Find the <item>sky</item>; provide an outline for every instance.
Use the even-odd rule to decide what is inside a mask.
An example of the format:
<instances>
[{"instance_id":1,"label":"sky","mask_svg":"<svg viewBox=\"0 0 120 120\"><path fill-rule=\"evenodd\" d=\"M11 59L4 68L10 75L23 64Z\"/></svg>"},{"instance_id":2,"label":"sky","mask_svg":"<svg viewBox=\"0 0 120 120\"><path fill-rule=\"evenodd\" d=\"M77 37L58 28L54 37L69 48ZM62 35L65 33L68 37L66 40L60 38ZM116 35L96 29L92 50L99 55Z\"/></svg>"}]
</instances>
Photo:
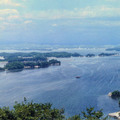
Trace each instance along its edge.
<instances>
[{"instance_id":1,"label":"sky","mask_svg":"<svg viewBox=\"0 0 120 120\"><path fill-rule=\"evenodd\" d=\"M56 45L116 45L120 44L120 0L0 0L0 44L38 44L45 45L43 44Z\"/></svg>"}]
</instances>

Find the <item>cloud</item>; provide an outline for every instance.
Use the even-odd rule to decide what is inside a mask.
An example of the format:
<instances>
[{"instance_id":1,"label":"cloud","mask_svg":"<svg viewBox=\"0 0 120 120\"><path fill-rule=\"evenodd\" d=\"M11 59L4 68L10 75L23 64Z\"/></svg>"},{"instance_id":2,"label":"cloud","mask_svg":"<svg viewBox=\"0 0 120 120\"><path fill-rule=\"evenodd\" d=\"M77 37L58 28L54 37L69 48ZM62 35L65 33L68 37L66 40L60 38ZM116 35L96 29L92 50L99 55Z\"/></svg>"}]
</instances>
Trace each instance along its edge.
<instances>
[{"instance_id":1,"label":"cloud","mask_svg":"<svg viewBox=\"0 0 120 120\"><path fill-rule=\"evenodd\" d=\"M21 6L21 4L13 2L11 1L13 0L0 0L0 5L6 5L15 6L18 7L16 6Z\"/></svg>"},{"instance_id":2,"label":"cloud","mask_svg":"<svg viewBox=\"0 0 120 120\"><path fill-rule=\"evenodd\" d=\"M56 27L58 25L56 24L52 24L53 27Z\"/></svg>"},{"instance_id":3,"label":"cloud","mask_svg":"<svg viewBox=\"0 0 120 120\"><path fill-rule=\"evenodd\" d=\"M2 17L0 17L0 21L3 21L5 19Z\"/></svg>"},{"instance_id":4,"label":"cloud","mask_svg":"<svg viewBox=\"0 0 120 120\"><path fill-rule=\"evenodd\" d=\"M6 30L5 29L5 28L2 24L0 27L0 31Z\"/></svg>"},{"instance_id":5,"label":"cloud","mask_svg":"<svg viewBox=\"0 0 120 120\"><path fill-rule=\"evenodd\" d=\"M40 11L36 11L29 13L25 14L24 16L25 18L38 19L68 19L72 18L70 19L81 18L85 18L100 17L105 17L116 16L120 16L120 8L109 7L103 6L98 6L94 7L89 7L78 9L80 8L76 8L72 10L52 10Z\"/></svg>"},{"instance_id":6,"label":"cloud","mask_svg":"<svg viewBox=\"0 0 120 120\"><path fill-rule=\"evenodd\" d=\"M0 23L1 21L0 25L2 30L5 30L5 28L11 28L9 27L13 28L11 27L15 26L16 22L17 24L19 20L20 22L20 18L19 13L16 9L1 9L0 12Z\"/></svg>"},{"instance_id":7,"label":"cloud","mask_svg":"<svg viewBox=\"0 0 120 120\"><path fill-rule=\"evenodd\" d=\"M24 24L27 24L32 23L32 20L27 20L29 21L24 21Z\"/></svg>"},{"instance_id":8,"label":"cloud","mask_svg":"<svg viewBox=\"0 0 120 120\"><path fill-rule=\"evenodd\" d=\"M3 28L9 28L9 26L11 26L10 28L13 29L13 27L16 28L16 26L22 27L23 26L27 26L25 25L30 24L30 26L34 25L29 23L36 23L36 25L40 23L40 20L54 20L58 19L62 22L53 21L55 22L50 23L50 26L56 28L54 27L58 27L62 25L71 26L80 26L84 25L88 26L91 25L96 25L113 26L120 26L120 22L118 21L109 21L105 20L101 21L99 19L95 20L94 18L98 18L111 17L120 17L120 8L111 7L105 6L97 6L93 7L87 6L89 7L81 8L75 8L70 10L60 9L54 9L44 10L34 11L30 11L30 13L22 12L21 13L20 9L0 9L0 21L2 24L5 20L6 23L3 24ZM69 22L71 19L71 23ZM93 18L92 20L89 19ZM65 19L65 24L64 22ZM77 21L78 20L80 21ZM75 22L76 21L78 22Z\"/></svg>"},{"instance_id":9,"label":"cloud","mask_svg":"<svg viewBox=\"0 0 120 120\"><path fill-rule=\"evenodd\" d=\"M1 9L0 12L0 17L1 15L0 20L10 21L15 20L19 20L20 22L21 18L18 11L15 9Z\"/></svg>"},{"instance_id":10,"label":"cloud","mask_svg":"<svg viewBox=\"0 0 120 120\"><path fill-rule=\"evenodd\" d=\"M18 11L15 9L1 9L0 11L0 15L7 15L14 14L18 14Z\"/></svg>"},{"instance_id":11,"label":"cloud","mask_svg":"<svg viewBox=\"0 0 120 120\"><path fill-rule=\"evenodd\" d=\"M106 20L108 21L100 20L89 20L89 23L86 23L86 25L97 26L109 26L107 27L111 26L109 27L114 26L120 26L120 21L114 21ZM83 23L82 22L82 24L83 24Z\"/></svg>"},{"instance_id":12,"label":"cloud","mask_svg":"<svg viewBox=\"0 0 120 120\"><path fill-rule=\"evenodd\" d=\"M20 16L16 15L10 15L9 17L8 15L8 20L11 20L20 19Z\"/></svg>"},{"instance_id":13,"label":"cloud","mask_svg":"<svg viewBox=\"0 0 120 120\"><path fill-rule=\"evenodd\" d=\"M107 0L105 1L112 2L116 2L120 0Z\"/></svg>"}]
</instances>

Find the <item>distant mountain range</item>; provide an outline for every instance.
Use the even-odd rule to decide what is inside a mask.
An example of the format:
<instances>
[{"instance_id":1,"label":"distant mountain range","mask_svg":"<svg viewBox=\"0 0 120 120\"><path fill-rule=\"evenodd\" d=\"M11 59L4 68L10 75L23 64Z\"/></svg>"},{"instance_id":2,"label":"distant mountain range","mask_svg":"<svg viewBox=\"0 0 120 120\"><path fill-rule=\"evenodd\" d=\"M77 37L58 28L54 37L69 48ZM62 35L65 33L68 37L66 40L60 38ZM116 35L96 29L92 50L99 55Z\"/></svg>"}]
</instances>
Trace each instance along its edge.
<instances>
[{"instance_id":1,"label":"distant mountain range","mask_svg":"<svg viewBox=\"0 0 120 120\"><path fill-rule=\"evenodd\" d=\"M113 48L109 48L105 50L107 51L120 51L120 47L115 47Z\"/></svg>"}]
</instances>

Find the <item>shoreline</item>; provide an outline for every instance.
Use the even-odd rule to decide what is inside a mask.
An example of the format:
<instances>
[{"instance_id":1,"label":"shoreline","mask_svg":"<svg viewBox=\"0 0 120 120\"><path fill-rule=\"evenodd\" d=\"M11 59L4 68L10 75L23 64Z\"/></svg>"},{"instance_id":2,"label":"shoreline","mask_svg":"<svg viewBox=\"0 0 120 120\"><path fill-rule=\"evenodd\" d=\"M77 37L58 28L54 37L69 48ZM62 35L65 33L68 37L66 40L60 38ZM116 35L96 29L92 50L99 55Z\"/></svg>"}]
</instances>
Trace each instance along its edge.
<instances>
[{"instance_id":1,"label":"shoreline","mask_svg":"<svg viewBox=\"0 0 120 120\"><path fill-rule=\"evenodd\" d=\"M112 96L112 92L109 92L108 95L110 98Z\"/></svg>"},{"instance_id":2,"label":"shoreline","mask_svg":"<svg viewBox=\"0 0 120 120\"><path fill-rule=\"evenodd\" d=\"M120 110L119 112L109 113L108 116L116 119L120 120Z\"/></svg>"}]
</instances>

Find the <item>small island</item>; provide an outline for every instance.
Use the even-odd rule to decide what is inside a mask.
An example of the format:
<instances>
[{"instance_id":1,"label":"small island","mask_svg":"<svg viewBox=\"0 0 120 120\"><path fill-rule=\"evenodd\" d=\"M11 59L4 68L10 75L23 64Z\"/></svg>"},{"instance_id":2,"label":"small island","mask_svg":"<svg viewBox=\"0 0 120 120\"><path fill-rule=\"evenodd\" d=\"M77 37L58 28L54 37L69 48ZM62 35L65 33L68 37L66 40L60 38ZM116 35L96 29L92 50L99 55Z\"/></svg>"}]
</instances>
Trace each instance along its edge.
<instances>
[{"instance_id":1,"label":"small island","mask_svg":"<svg viewBox=\"0 0 120 120\"><path fill-rule=\"evenodd\" d=\"M110 97L114 99L120 99L120 91L116 90L116 91L111 92L107 95Z\"/></svg>"},{"instance_id":2,"label":"small island","mask_svg":"<svg viewBox=\"0 0 120 120\"><path fill-rule=\"evenodd\" d=\"M97 56L103 57L108 56L114 56L119 54L116 53L102 53Z\"/></svg>"},{"instance_id":3,"label":"small island","mask_svg":"<svg viewBox=\"0 0 120 120\"><path fill-rule=\"evenodd\" d=\"M95 54L87 54L86 57L95 57Z\"/></svg>"},{"instance_id":4,"label":"small island","mask_svg":"<svg viewBox=\"0 0 120 120\"><path fill-rule=\"evenodd\" d=\"M109 48L105 50L107 51L120 51L120 47L112 47L114 48Z\"/></svg>"},{"instance_id":5,"label":"small island","mask_svg":"<svg viewBox=\"0 0 120 120\"><path fill-rule=\"evenodd\" d=\"M24 61L20 61L8 62L5 66L4 68L0 68L2 69L10 71L22 71L24 69L30 69L41 68L45 68L51 66L60 66L61 64L61 62L57 60L53 59L52 60L46 61L34 61L36 60L32 61L26 61L28 62Z\"/></svg>"}]
</instances>

